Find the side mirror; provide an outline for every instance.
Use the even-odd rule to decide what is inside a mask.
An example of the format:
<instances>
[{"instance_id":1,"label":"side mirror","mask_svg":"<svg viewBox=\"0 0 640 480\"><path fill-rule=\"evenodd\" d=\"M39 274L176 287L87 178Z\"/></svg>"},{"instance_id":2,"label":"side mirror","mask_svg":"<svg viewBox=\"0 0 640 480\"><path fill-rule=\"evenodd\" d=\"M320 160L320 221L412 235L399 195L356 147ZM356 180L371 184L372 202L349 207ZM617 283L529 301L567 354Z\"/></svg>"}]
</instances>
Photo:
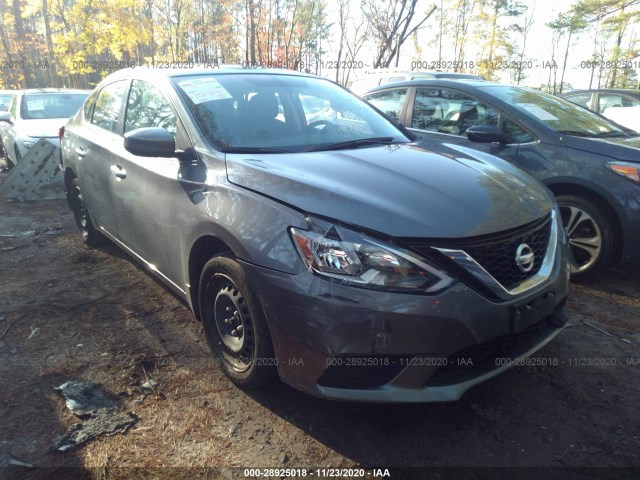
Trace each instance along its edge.
<instances>
[{"instance_id":1,"label":"side mirror","mask_svg":"<svg viewBox=\"0 0 640 480\"><path fill-rule=\"evenodd\" d=\"M471 141L481 143L508 143L508 138L498 127L487 125L476 125L467 129L466 132L467 138Z\"/></svg>"},{"instance_id":2,"label":"side mirror","mask_svg":"<svg viewBox=\"0 0 640 480\"><path fill-rule=\"evenodd\" d=\"M9 112L0 112L0 121L11 123L11 113Z\"/></svg>"},{"instance_id":3,"label":"side mirror","mask_svg":"<svg viewBox=\"0 0 640 480\"><path fill-rule=\"evenodd\" d=\"M168 158L176 156L175 140L172 134L163 128L157 127L147 127L133 130L124 134L124 146L127 151L135 155L147 157L164 157Z\"/></svg>"}]
</instances>

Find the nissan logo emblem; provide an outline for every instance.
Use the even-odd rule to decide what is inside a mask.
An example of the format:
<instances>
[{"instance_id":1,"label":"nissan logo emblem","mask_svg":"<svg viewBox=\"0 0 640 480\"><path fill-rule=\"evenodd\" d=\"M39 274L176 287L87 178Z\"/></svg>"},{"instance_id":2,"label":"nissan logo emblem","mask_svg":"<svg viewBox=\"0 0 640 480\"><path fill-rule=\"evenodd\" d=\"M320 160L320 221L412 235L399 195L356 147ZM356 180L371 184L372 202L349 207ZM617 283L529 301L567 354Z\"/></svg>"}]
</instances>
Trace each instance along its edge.
<instances>
[{"instance_id":1,"label":"nissan logo emblem","mask_svg":"<svg viewBox=\"0 0 640 480\"><path fill-rule=\"evenodd\" d=\"M515 259L516 264L522 272L530 272L534 265L534 253L530 246L524 243L517 248Z\"/></svg>"}]
</instances>

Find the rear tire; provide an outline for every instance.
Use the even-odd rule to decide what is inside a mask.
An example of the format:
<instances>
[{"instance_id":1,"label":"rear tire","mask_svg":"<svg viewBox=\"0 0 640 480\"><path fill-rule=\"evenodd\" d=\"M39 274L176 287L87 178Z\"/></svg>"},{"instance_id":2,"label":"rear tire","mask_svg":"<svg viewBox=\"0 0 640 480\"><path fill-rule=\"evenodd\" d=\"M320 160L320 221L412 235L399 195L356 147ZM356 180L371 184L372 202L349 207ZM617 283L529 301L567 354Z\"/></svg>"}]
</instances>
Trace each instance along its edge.
<instances>
[{"instance_id":1,"label":"rear tire","mask_svg":"<svg viewBox=\"0 0 640 480\"><path fill-rule=\"evenodd\" d=\"M202 272L199 285L199 308L207 340L218 364L229 379L240 388L255 389L267 386L277 378L277 363L270 334L261 304L251 289L245 272L242 266L226 252L209 260Z\"/></svg>"},{"instance_id":2,"label":"rear tire","mask_svg":"<svg viewBox=\"0 0 640 480\"><path fill-rule=\"evenodd\" d=\"M612 263L614 252L615 239L613 226L607 215L590 200L581 196L571 195L558 195L556 199L560 210L565 231L567 235L571 256L571 280L583 280L592 278L607 269Z\"/></svg>"},{"instance_id":3,"label":"rear tire","mask_svg":"<svg viewBox=\"0 0 640 480\"><path fill-rule=\"evenodd\" d=\"M1 142L0 144L0 156L4 161L6 170L10 170L14 165L12 161L9 158L9 156L5 149L3 144Z\"/></svg>"},{"instance_id":4,"label":"rear tire","mask_svg":"<svg viewBox=\"0 0 640 480\"><path fill-rule=\"evenodd\" d=\"M104 238L94 226L91 219L87 208L85 204L80 184L78 179L74 178L71 182L71 187L69 192L70 198L69 198L72 209L78 230L81 234L84 243L90 246L95 246L100 244Z\"/></svg>"}]
</instances>

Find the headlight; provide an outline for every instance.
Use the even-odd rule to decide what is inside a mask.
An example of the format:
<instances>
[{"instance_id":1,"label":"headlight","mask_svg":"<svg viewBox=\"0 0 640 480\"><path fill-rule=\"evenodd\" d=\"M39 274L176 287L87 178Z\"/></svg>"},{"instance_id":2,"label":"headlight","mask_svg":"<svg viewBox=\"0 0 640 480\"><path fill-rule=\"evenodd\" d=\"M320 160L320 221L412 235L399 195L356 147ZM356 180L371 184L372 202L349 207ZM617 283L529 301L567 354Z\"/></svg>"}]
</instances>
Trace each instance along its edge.
<instances>
[{"instance_id":1,"label":"headlight","mask_svg":"<svg viewBox=\"0 0 640 480\"><path fill-rule=\"evenodd\" d=\"M291 227L290 232L296 248L307 268L313 273L359 287L390 291L411 292L433 292L446 288L454 281L443 272L407 252L356 232L316 219L308 218L309 230L304 230Z\"/></svg>"},{"instance_id":2,"label":"headlight","mask_svg":"<svg viewBox=\"0 0 640 480\"><path fill-rule=\"evenodd\" d=\"M635 163L621 162L610 162L606 164L609 169L616 173L632 180L637 183L640 183L640 177L638 169L639 165Z\"/></svg>"}]
</instances>

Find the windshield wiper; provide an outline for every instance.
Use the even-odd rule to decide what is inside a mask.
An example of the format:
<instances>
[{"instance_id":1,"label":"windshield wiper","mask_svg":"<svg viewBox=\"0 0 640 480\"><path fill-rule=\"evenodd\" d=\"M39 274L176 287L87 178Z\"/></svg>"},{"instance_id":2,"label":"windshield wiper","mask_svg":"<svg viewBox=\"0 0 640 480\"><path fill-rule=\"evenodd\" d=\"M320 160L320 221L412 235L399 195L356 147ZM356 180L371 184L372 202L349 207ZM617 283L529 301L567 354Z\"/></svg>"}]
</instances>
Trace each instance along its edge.
<instances>
[{"instance_id":1,"label":"windshield wiper","mask_svg":"<svg viewBox=\"0 0 640 480\"><path fill-rule=\"evenodd\" d=\"M330 144L325 144L315 145L308 148L304 151L310 152L315 151L338 150L343 149L356 148L364 146L380 144L388 144L393 143L394 137L373 137L371 138L366 138Z\"/></svg>"},{"instance_id":2,"label":"windshield wiper","mask_svg":"<svg viewBox=\"0 0 640 480\"><path fill-rule=\"evenodd\" d=\"M599 138L616 137L620 137L627 136L628 134L622 131L611 131L607 132L602 132L594 135L594 137Z\"/></svg>"},{"instance_id":3,"label":"windshield wiper","mask_svg":"<svg viewBox=\"0 0 640 480\"><path fill-rule=\"evenodd\" d=\"M292 151L274 148L262 147L223 147L220 151L224 153L293 153Z\"/></svg>"},{"instance_id":4,"label":"windshield wiper","mask_svg":"<svg viewBox=\"0 0 640 480\"><path fill-rule=\"evenodd\" d=\"M581 131L565 130L561 130L557 133L565 134L573 136L586 137L591 137L595 135L590 133Z\"/></svg>"}]
</instances>

